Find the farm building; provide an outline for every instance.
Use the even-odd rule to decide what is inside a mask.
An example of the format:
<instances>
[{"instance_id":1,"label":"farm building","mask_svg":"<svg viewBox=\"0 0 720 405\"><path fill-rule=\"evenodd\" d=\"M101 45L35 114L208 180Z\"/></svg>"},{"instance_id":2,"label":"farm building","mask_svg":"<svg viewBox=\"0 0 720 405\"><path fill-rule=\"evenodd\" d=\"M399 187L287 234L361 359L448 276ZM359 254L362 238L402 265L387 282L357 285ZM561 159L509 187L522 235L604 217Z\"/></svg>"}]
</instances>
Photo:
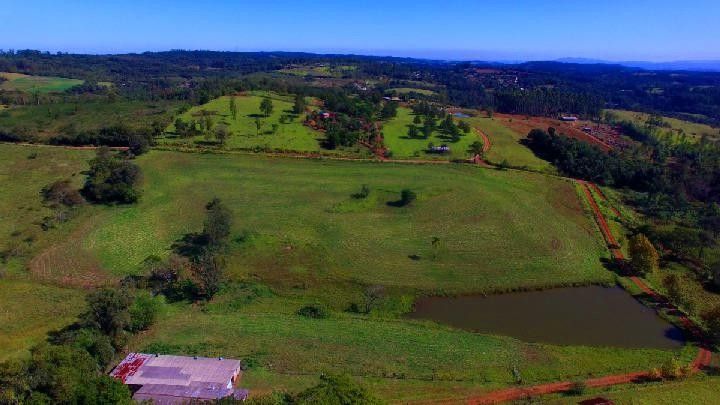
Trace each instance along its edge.
<instances>
[{"instance_id":1,"label":"farm building","mask_svg":"<svg viewBox=\"0 0 720 405\"><path fill-rule=\"evenodd\" d=\"M110 375L128 385L133 393L133 398L137 401L152 401L156 404L180 404L192 401L209 401L229 397L242 400L247 399L248 390L234 389L234 384L241 374L240 361L228 359L145 354L141 353L131 353L113 369Z\"/></svg>"},{"instance_id":2,"label":"farm building","mask_svg":"<svg viewBox=\"0 0 720 405\"><path fill-rule=\"evenodd\" d=\"M561 116L561 121L573 122L578 121L578 117L572 116Z\"/></svg>"},{"instance_id":3,"label":"farm building","mask_svg":"<svg viewBox=\"0 0 720 405\"><path fill-rule=\"evenodd\" d=\"M446 153L450 152L450 148L448 145L442 144L444 145L436 146L430 146L429 145L428 152L433 153Z\"/></svg>"}]
</instances>

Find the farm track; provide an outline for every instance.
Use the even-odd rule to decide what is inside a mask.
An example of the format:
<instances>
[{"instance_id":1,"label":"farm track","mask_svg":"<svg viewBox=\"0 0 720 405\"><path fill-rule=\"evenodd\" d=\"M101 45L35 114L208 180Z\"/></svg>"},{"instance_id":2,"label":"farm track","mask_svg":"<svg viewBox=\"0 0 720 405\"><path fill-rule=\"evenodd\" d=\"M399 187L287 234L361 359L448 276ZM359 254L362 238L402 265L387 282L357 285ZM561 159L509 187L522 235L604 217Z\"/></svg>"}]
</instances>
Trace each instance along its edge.
<instances>
[{"instance_id":1,"label":"farm track","mask_svg":"<svg viewBox=\"0 0 720 405\"><path fill-rule=\"evenodd\" d=\"M508 388L469 398L465 402L475 405L492 404L525 399L548 394L567 392L574 386L574 382L570 381L557 382L525 387ZM625 258L616 240L610 231L605 217L602 213L592 192L591 188L596 190L602 199L604 196L596 185L582 180L578 180L591 207L596 221L607 245L615 261L621 261ZM712 353L704 341L700 327L682 313L679 318L685 329L689 331L695 339L700 340L700 347L696 356L691 365L694 373L699 372L710 365L712 361ZM593 388L600 388L644 381L650 377L650 371L640 371L640 372L612 375L588 379L584 381L587 386ZM637 277L630 277L631 282L664 308L680 313L678 309L669 303L667 299L655 291L641 279Z\"/></svg>"}]
</instances>

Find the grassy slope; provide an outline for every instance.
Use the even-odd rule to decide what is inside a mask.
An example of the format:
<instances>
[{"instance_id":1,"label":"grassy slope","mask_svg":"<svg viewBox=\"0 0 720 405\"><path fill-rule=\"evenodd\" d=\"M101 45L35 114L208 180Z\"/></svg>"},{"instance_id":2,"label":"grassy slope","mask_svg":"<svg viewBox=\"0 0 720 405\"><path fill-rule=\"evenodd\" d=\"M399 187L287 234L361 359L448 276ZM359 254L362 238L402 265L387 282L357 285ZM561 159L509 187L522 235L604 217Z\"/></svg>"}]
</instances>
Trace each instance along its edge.
<instances>
[{"instance_id":1,"label":"grassy slope","mask_svg":"<svg viewBox=\"0 0 720 405\"><path fill-rule=\"evenodd\" d=\"M55 92L62 92L74 86L82 84L83 80L44 76L33 76L15 73L8 73L0 72L0 77L4 77L9 80L0 83L0 89L6 90L44 93Z\"/></svg>"},{"instance_id":2,"label":"grassy slope","mask_svg":"<svg viewBox=\"0 0 720 405\"><path fill-rule=\"evenodd\" d=\"M535 156L531 150L519 142L526 136L519 134L503 125L500 121L482 117L474 117L468 119L472 126L479 128L487 134L491 141L492 147L486 157L491 162L496 164L506 160L510 165L518 167L526 167L530 169L548 172L554 172L554 169L550 163Z\"/></svg>"},{"instance_id":3,"label":"grassy slope","mask_svg":"<svg viewBox=\"0 0 720 405\"><path fill-rule=\"evenodd\" d=\"M458 291L473 291L610 279L597 260L606 253L595 235L594 225L583 216L574 189L565 182L533 174L484 170L465 166L439 167L300 161L245 157L154 152L139 159L147 178L146 194L138 206L115 209L108 221L97 228L86 242L100 257L104 266L118 274L132 272L132 267L151 254L162 254L183 233L196 230L200 225L203 204L216 195L226 200L238 217L235 232L247 234L244 242L236 247L232 260L236 274L251 274L263 269L271 274L343 278L383 284ZM389 207L385 203L397 199L401 189L408 187L416 191L420 199L410 208ZM369 200L360 203L349 198L365 182L374 190ZM438 236L444 246L437 259L432 260L430 239ZM419 255L422 260L411 260L408 255Z\"/></svg>"},{"instance_id":4,"label":"grassy slope","mask_svg":"<svg viewBox=\"0 0 720 405\"><path fill-rule=\"evenodd\" d=\"M712 138L718 138L720 135L720 129L709 126L709 125L691 122L668 117L663 117L663 120L670 125L673 130L683 130L685 134L692 138L698 138L705 134L709 135ZM643 125L649 116L648 114L633 111L621 110L608 110L618 115L621 120L628 120ZM662 127L661 131L665 131L666 129Z\"/></svg>"},{"instance_id":5,"label":"grassy slope","mask_svg":"<svg viewBox=\"0 0 720 405\"><path fill-rule=\"evenodd\" d=\"M235 97L238 113L236 121L232 119L229 106L229 97L221 97L201 106L195 107L180 116L184 121L201 119L196 115L199 111L204 110L214 113L213 120L215 124L226 123L233 133L226 143L228 148L261 148L282 149L298 151L316 151L320 149L319 140L323 138L322 134L303 125L304 115L296 116L291 123L280 124L279 120L282 115L290 114L293 106L292 100L288 97L272 95L274 110L269 118L259 117L265 123L258 137L255 119L260 113L259 106L266 92L257 95L239 96ZM162 143L187 144L194 142L203 142L204 137L200 136L190 139L180 139L169 136L160 142ZM278 124L279 128L276 134L269 133L273 124ZM175 129L173 124L167 130L172 133Z\"/></svg>"},{"instance_id":6,"label":"grassy slope","mask_svg":"<svg viewBox=\"0 0 720 405\"><path fill-rule=\"evenodd\" d=\"M435 131L428 140L423 138L411 139L407 137L408 129L409 125L412 125L414 116L411 110L407 108L401 107L398 109L397 116L384 124L382 131L384 135L385 144L393 154L393 158L409 158L416 157L446 159L450 158L457 159L470 157L467 151L470 144L481 139L476 133L463 134L457 143L450 142L441 132ZM446 144L451 148L451 153L445 155L429 154L425 153L430 142L434 143L437 147L441 144Z\"/></svg>"},{"instance_id":7,"label":"grassy slope","mask_svg":"<svg viewBox=\"0 0 720 405\"><path fill-rule=\"evenodd\" d=\"M390 92L394 92L398 94L408 94L413 92L416 93L428 96L431 96L437 94L436 92L432 90L416 88L404 87L401 87L397 88L392 88L387 91Z\"/></svg>"},{"instance_id":8,"label":"grassy slope","mask_svg":"<svg viewBox=\"0 0 720 405\"><path fill-rule=\"evenodd\" d=\"M22 281L0 279L0 362L26 354L29 347L42 341L48 331L60 328L74 321L82 307L83 295L81 291L48 286Z\"/></svg>"},{"instance_id":9,"label":"grassy slope","mask_svg":"<svg viewBox=\"0 0 720 405\"><path fill-rule=\"evenodd\" d=\"M0 113L0 129L12 132L29 133L41 138L48 138L61 132L63 128L74 126L76 131L91 131L110 125L122 123L132 128L145 128L157 120L161 121L168 119L174 115L180 103L172 101L144 102L140 101L119 101L115 102L61 103L46 105L40 105L13 107Z\"/></svg>"}]
</instances>

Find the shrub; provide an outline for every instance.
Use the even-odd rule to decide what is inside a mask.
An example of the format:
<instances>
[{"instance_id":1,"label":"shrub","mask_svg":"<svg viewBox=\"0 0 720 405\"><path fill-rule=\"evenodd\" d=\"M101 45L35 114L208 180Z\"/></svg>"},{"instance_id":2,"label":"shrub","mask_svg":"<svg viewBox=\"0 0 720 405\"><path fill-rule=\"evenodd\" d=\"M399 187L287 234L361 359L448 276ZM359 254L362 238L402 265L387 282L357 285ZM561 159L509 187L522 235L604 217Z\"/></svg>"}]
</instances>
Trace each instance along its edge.
<instances>
[{"instance_id":1,"label":"shrub","mask_svg":"<svg viewBox=\"0 0 720 405\"><path fill-rule=\"evenodd\" d=\"M630 239L630 243L628 249L630 257L630 265L635 273L641 275L652 273L658 269L659 256L653 245L644 234L637 234Z\"/></svg>"},{"instance_id":2,"label":"shrub","mask_svg":"<svg viewBox=\"0 0 720 405\"><path fill-rule=\"evenodd\" d=\"M45 203L50 206L54 207L62 205L70 207L82 204L85 201L79 191L72 186L69 180L60 180L62 181L57 181L45 187L41 191L41 195Z\"/></svg>"},{"instance_id":3,"label":"shrub","mask_svg":"<svg viewBox=\"0 0 720 405\"><path fill-rule=\"evenodd\" d=\"M90 168L87 173L87 180L81 192L92 202L111 204L112 203L135 203L139 197L140 193L136 188L140 181L141 177L141 173L139 167L127 160L111 154L107 148L102 148L98 150L96 158L90 161Z\"/></svg>"},{"instance_id":4,"label":"shrub","mask_svg":"<svg viewBox=\"0 0 720 405\"><path fill-rule=\"evenodd\" d=\"M399 206L406 206L410 204L415 201L417 197L416 193L409 189L402 189L399 202Z\"/></svg>"},{"instance_id":5,"label":"shrub","mask_svg":"<svg viewBox=\"0 0 720 405\"><path fill-rule=\"evenodd\" d=\"M135 299L129 309L131 321L130 322L130 331L136 332L148 329L154 322L163 304L162 297L160 296L153 296L150 292L142 290L138 290L135 295Z\"/></svg>"},{"instance_id":6,"label":"shrub","mask_svg":"<svg viewBox=\"0 0 720 405\"><path fill-rule=\"evenodd\" d=\"M299 405L310 404L364 405L380 403L365 388L356 384L347 376L335 376L321 375L321 383L298 394L293 402Z\"/></svg>"},{"instance_id":7,"label":"shrub","mask_svg":"<svg viewBox=\"0 0 720 405\"><path fill-rule=\"evenodd\" d=\"M680 363L677 358L673 358L665 362L661 367L661 373L664 378L671 379L675 379L679 378L683 376L683 372L682 367Z\"/></svg>"},{"instance_id":8,"label":"shrub","mask_svg":"<svg viewBox=\"0 0 720 405\"><path fill-rule=\"evenodd\" d=\"M328 313L326 309L319 305L306 305L299 309L297 312L298 315L308 318L319 319L323 319L328 317Z\"/></svg>"}]
</instances>

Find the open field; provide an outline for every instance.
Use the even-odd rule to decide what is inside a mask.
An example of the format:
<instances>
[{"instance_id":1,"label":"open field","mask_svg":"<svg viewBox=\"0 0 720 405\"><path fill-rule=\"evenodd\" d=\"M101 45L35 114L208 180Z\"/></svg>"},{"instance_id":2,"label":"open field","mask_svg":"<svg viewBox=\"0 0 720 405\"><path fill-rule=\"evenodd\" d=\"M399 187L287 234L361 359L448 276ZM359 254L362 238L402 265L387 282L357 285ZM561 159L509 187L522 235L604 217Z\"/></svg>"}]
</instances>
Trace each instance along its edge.
<instances>
[{"instance_id":1,"label":"open field","mask_svg":"<svg viewBox=\"0 0 720 405\"><path fill-rule=\"evenodd\" d=\"M83 306L83 293L79 291L49 286L23 281L0 279L0 338L0 362L27 354L27 349L34 345L43 341L47 332L67 325L75 320Z\"/></svg>"},{"instance_id":2,"label":"open field","mask_svg":"<svg viewBox=\"0 0 720 405\"><path fill-rule=\"evenodd\" d=\"M667 117L662 117L663 121L670 125L670 128L661 128L661 131L672 130L676 136L683 132L690 138L699 139L701 136L706 135L715 139L720 137L720 128L715 128L708 125ZM620 120L625 120L633 122L640 125L644 125L646 121L650 116L649 114L639 112L623 110L607 110L617 115Z\"/></svg>"},{"instance_id":3,"label":"open field","mask_svg":"<svg viewBox=\"0 0 720 405\"><path fill-rule=\"evenodd\" d=\"M583 212L572 184L536 174L482 170L469 166L438 167L364 163L320 162L219 155L193 155L155 151L138 159L146 176L145 196L137 206L119 207L87 237L86 245L96 252L104 267L119 275L135 272L133 268L150 254L164 255L174 240L200 226L203 204L216 195L226 201L238 217L235 232L244 238L234 247L231 261L235 276L261 275L268 278L327 277L429 290L486 291L613 279L598 262L606 253L593 225ZM410 208L390 207L387 202L395 201L403 187L416 191L420 199ZM367 200L355 200L349 196L367 183L373 191ZM438 236L444 246L434 254L429 240Z\"/></svg>"},{"instance_id":4,"label":"open field","mask_svg":"<svg viewBox=\"0 0 720 405\"><path fill-rule=\"evenodd\" d=\"M342 66L302 66L290 67L277 71L281 73L295 76L306 77L329 78L339 78L346 74L351 73L356 70L355 66L350 65Z\"/></svg>"},{"instance_id":5,"label":"open field","mask_svg":"<svg viewBox=\"0 0 720 405\"><path fill-rule=\"evenodd\" d=\"M518 133L502 123L501 121L483 117L476 116L467 119L472 126L481 130L488 136L491 142L492 146L486 157L489 162L498 164L504 161L515 167L527 167L528 169L554 173L555 171L552 165L548 162L539 158L528 148L519 142L526 137L527 133Z\"/></svg>"},{"instance_id":6,"label":"open field","mask_svg":"<svg viewBox=\"0 0 720 405\"><path fill-rule=\"evenodd\" d=\"M563 134L569 137L590 143L604 150L609 150L610 147L594 137L582 131L582 127L587 125L592 127L592 123L586 121L568 122L564 122L554 118L546 117L496 113L493 120L499 120L501 124L506 126L525 137L532 129L541 129L547 131L549 127L554 127L559 134Z\"/></svg>"},{"instance_id":7,"label":"open field","mask_svg":"<svg viewBox=\"0 0 720 405\"><path fill-rule=\"evenodd\" d=\"M137 206L83 207L83 214L55 245L42 251L43 267L49 272L72 268L74 278L138 274L141 261L151 254L167 255L173 241L202 227L203 205L215 195L223 199L236 215L228 258L229 285L211 302L204 305L172 304L153 329L133 339L131 350L242 358L250 365L242 384L258 393L276 389L298 390L315 383L320 372L341 371L354 375L384 398L399 400L463 397L512 384L511 368L516 366L527 383L639 370L654 366L678 353L672 351L553 346L467 332L427 322L403 318L418 294L499 291L573 283L612 282L614 276L600 265L600 258L608 256L571 183L539 174L483 169L467 165L435 166L279 159L256 156L199 154L154 151L137 159L145 175L144 194ZM2 292L22 295L23 299L57 302L36 314L50 313L58 321L39 327L34 314L11 311L22 316L10 332L12 349L5 356L20 354L48 330L69 323L82 306L78 292L12 280L15 286ZM0 145L10 162L24 163L25 151L37 151L39 156L29 162L64 158L74 173L93 152L55 148ZM383 285L387 293L370 316L344 312L352 302L360 302L367 285ZM329 308L329 318L312 320L294 315L298 308L312 302ZM390 206L404 187L418 192L418 200L406 208ZM365 201L351 198L364 182L373 190ZM430 246L434 235L442 242L437 250ZM683 358L692 356L692 347L679 351ZM22 204L10 197L3 199L9 206ZM37 173L55 166L25 168ZM21 199L30 201L32 185ZM29 284L34 294L21 294ZM48 181L47 172L36 184ZM50 274L45 280L59 281Z\"/></svg>"},{"instance_id":8,"label":"open field","mask_svg":"<svg viewBox=\"0 0 720 405\"><path fill-rule=\"evenodd\" d=\"M181 104L176 101L159 101L155 102L133 101L118 101L116 102L62 103L43 105L19 106L0 111L0 130L21 135L31 136L44 140L64 132L74 133L84 131L92 131L115 124L122 124L135 129L144 129L148 127L155 121L169 121Z\"/></svg>"},{"instance_id":9,"label":"open field","mask_svg":"<svg viewBox=\"0 0 720 405\"><path fill-rule=\"evenodd\" d=\"M39 225L43 218L51 214L51 210L43 206L40 195L41 189L54 181L70 179L79 187L82 183L81 173L87 166L86 160L92 156L94 152L47 147L30 147L0 143L0 184L4 184L0 189L0 251L13 251L6 266L14 270L20 267L22 261L28 258L47 237L48 232L43 231ZM0 269L4 264L0 263Z\"/></svg>"},{"instance_id":10,"label":"open field","mask_svg":"<svg viewBox=\"0 0 720 405\"><path fill-rule=\"evenodd\" d=\"M428 96L431 96L437 94L435 91L426 89L414 88L406 87L402 87L400 88L393 88L388 90L388 92L393 92L399 94L403 94L416 93Z\"/></svg>"},{"instance_id":11,"label":"open field","mask_svg":"<svg viewBox=\"0 0 720 405\"><path fill-rule=\"evenodd\" d=\"M230 97L221 97L201 106L194 107L180 116L185 121L202 119L203 110L208 113L215 125L225 124L233 134L226 142L226 147L230 149L235 148L250 149L254 148L287 150L307 152L320 150L320 140L324 137L321 133L303 125L304 114L292 115L293 99L290 97L280 96L273 94L260 92L248 95L234 96L238 112L236 120L232 118L230 110ZM174 124L167 128L168 136L161 140L161 144L169 145L198 144L209 143L203 136L199 136L191 138L179 138L173 135L175 130ZM270 96L274 107L273 113L268 117L262 116L259 109L260 104L265 96ZM259 135L256 125L256 119L261 120L262 126ZM288 121L284 123L279 122L282 116L286 116ZM277 133L272 133L272 126L277 124Z\"/></svg>"},{"instance_id":12,"label":"open field","mask_svg":"<svg viewBox=\"0 0 720 405\"><path fill-rule=\"evenodd\" d=\"M483 141L477 133L473 132L466 134L462 134L461 139L456 143L451 142L445 135L438 131L434 131L432 135L427 139L421 138L409 138L407 135L409 126L413 124L413 120L415 116L410 109L402 107L398 108L396 117L383 124L382 130L386 147L391 151L393 158L411 158L415 157L445 159L467 159L471 157L468 151L469 145L476 141ZM428 146L431 142L436 146L443 144L447 144L450 148L450 153L444 154L432 154L426 153Z\"/></svg>"},{"instance_id":13,"label":"open field","mask_svg":"<svg viewBox=\"0 0 720 405\"><path fill-rule=\"evenodd\" d=\"M48 93L53 92L62 92L70 88L83 83L83 80L44 76L34 76L17 73L0 72L0 77L8 79L0 83L0 89L4 90L30 92Z\"/></svg>"}]
</instances>

